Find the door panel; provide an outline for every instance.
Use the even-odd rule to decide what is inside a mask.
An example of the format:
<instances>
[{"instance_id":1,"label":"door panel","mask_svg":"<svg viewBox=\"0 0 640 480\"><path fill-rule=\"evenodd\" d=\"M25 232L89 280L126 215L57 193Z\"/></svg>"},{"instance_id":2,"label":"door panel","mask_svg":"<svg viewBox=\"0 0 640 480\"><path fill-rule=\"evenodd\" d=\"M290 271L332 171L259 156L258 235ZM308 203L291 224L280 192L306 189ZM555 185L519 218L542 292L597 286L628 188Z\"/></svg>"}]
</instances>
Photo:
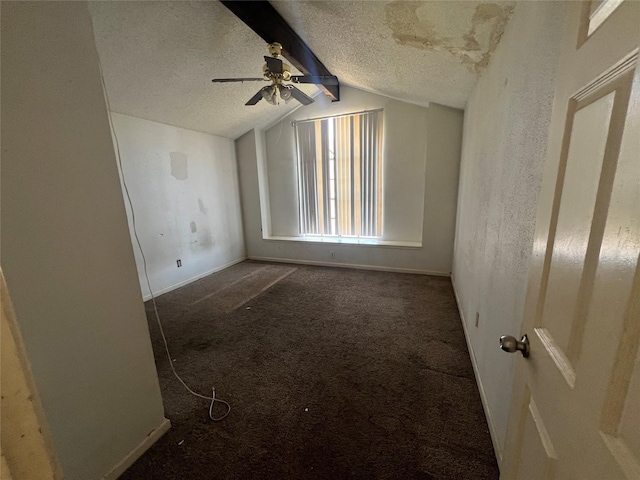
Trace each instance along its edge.
<instances>
[{"instance_id":1,"label":"door panel","mask_svg":"<svg viewBox=\"0 0 640 480\"><path fill-rule=\"evenodd\" d=\"M567 140L570 146L566 163L566 171L553 246L547 291L541 325L549 331L551 336L567 357L572 358L565 353L570 343L570 322L561 321L568 316L572 316L576 310L585 262L607 140L615 94L611 92L579 110L570 109L572 116L572 128Z\"/></svg>"},{"instance_id":2,"label":"door panel","mask_svg":"<svg viewBox=\"0 0 640 480\"><path fill-rule=\"evenodd\" d=\"M517 478L519 479L534 480L552 478L555 473L557 458L554 446L537 406L531 397L529 392L527 392L528 401L524 419L522 442L521 450L528 453L518 465Z\"/></svg>"},{"instance_id":3,"label":"door panel","mask_svg":"<svg viewBox=\"0 0 640 480\"><path fill-rule=\"evenodd\" d=\"M594 5L571 3L559 74L537 222L523 332L529 332L531 355L518 361L502 474L502 478L613 479L640 479L640 363L638 351L640 336L640 73L637 68L640 39L640 2L624 2L613 9L609 17L581 41L590 13L598 11Z\"/></svg>"}]
</instances>

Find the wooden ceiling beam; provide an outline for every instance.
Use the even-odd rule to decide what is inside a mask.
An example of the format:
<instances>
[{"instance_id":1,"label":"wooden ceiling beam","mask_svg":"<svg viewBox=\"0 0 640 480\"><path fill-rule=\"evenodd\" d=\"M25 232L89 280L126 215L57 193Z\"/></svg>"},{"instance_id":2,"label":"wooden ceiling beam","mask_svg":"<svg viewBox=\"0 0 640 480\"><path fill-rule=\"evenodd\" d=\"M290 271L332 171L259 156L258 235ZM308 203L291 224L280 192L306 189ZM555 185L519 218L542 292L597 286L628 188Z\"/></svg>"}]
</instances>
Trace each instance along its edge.
<instances>
[{"instance_id":1,"label":"wooden ceiling beam","mask_svg":"<svg viewBox=\"0 0 640 480\"><path fill-rule=\"evenodd\" d=\"M268 1L234 1L222 0L221 3L225 6L264 40L270 44L278 41L282 46L282 55L294 66L305 75L324 76L330 76L335 78L316 56L310 48L290 26ZM333 101L340 101L339 84L336 80L333 84L318 84L319 88Z\"/></svg>"}]
</instances>

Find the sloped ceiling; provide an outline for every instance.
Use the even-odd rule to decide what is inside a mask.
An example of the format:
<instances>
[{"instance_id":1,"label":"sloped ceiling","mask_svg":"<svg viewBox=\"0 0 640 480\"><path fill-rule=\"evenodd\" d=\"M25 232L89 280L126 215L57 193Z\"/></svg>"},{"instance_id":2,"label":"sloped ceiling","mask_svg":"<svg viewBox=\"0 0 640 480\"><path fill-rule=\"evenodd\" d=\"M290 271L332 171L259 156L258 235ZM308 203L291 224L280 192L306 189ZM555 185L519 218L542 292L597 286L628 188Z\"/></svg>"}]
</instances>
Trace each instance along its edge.
<instances>
[{"instance_id":1,"label":"sloped ceiling","mask_svg":"<svg viewBox=\"0 0 640 480\"><path fill-rule=\"evenodd\" d=\"M220 77L259 77L267 50L265 42L217 1L193 2L127 2L95 1L90 4L96 40L112 111L234 139L252 128L269 125L299 106L295 102L273 106L263 101L252 107L243 105L263 84L258 82L213 84L210 79ZM419 1L322 1L277 1L271 3L329 69L342 83L418 104L436 103L462 108L498 43L513 8L513 2ZM313 96L319 93L316 87L304 84L301 89Z\"/></svg>"}]
</instances>

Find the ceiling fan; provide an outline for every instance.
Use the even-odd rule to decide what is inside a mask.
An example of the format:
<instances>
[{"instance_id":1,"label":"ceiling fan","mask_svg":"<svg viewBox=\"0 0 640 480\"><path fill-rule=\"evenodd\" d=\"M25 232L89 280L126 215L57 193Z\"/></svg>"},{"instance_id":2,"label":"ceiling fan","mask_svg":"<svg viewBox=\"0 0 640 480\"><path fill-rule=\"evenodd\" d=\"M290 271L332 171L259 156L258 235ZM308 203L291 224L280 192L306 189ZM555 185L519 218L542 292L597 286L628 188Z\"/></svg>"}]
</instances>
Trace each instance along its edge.
<instances>
[{"instance_id":1,"label":"ceiling fan","mask_svg":"<svg viewBox=\"0 0 640 480\"><path fill-rule=\"evenodd\" d=\"M292 76L290 72L290 66L281 60L282 45L278 43L271 43L268 47L271 56L264 56L265 64L263 67L263 77L257 78L227 78L213 79L212 82L217 83L235 82L256 81L270 81L271 84L260 89L245 105L255 105L263 98L269 103L273 105L278 105L278 97L288 103L292 98L298 101L304 105L308 105L314 101L313 99L290 83L283 82L331 85L337 85L338 81L337 77L329 75L308 75Z\"/></svg>"}]
</instances>

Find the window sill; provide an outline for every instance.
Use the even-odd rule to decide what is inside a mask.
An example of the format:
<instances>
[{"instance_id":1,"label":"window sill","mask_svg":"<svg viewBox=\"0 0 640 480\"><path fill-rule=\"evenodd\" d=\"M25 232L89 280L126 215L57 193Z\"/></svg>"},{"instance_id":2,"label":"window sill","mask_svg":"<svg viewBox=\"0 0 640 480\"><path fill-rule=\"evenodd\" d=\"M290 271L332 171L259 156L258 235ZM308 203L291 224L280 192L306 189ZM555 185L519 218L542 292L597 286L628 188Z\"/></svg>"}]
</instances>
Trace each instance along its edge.
<instances>
[{"instance_id":1,"label":"window sill","mask_svg":"<svg viewBox=\"0 0 640 480\"><path fill-rule=\"evenodd\" d=\"M314 237L308 237L270 236L268 237L263 237L264 240L271 241L298 242L321 245L322 244L338 244L345 245L393 247L400 248L422 248L422 242L396 241L390 241L373 239L353 238Z\"/></svg>"}]
</instances>

